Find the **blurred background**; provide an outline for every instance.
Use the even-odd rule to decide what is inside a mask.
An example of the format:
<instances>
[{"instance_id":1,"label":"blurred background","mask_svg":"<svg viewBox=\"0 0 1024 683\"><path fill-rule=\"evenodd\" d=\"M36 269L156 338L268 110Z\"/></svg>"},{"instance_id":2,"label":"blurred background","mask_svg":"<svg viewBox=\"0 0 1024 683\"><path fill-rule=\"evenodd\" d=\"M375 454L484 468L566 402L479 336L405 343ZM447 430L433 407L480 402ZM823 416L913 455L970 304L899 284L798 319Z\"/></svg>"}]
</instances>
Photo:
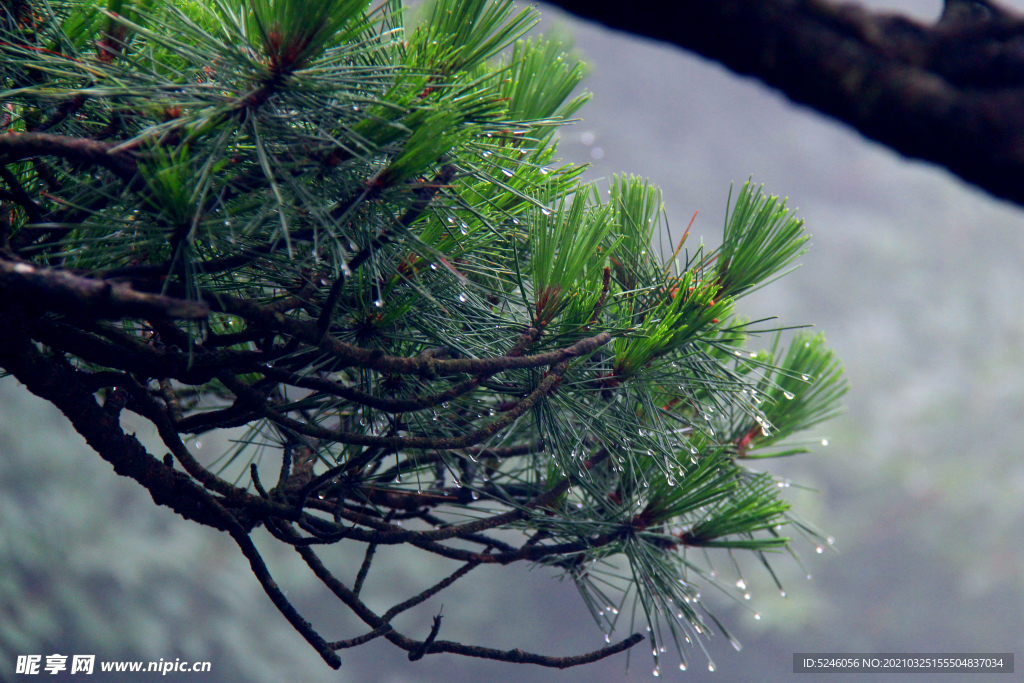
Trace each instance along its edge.
<instances>
[{"instance_id":1,"label":"blurred background","mask_svg":"<svg viewBox=\"0 0 1024 683\"><path fill-rule=\"evenodd\" d=\"M586 24L541 4L545 29L570 36L592 70L584 85L595 97L581 112L582 121L563 131L561 149L566 160L591 164L591 180L629 171L660 184L676 236L699 209L690 237L718 243L730 183L753 178L798 207L814 239L800 269L741 303L748 316L778 315L783 325L814 323L840 353L851 385L847 415L816 430L829 446L765 468L807 486L788 490L799 514L837 540L821 555L810 542L797 541L800 562L781 556L774 566L788 593L783 598L765 571L744 566L750 603L706 590L705 597L745 646L737 653L719 636L706 645L718 671L709 673L705 655L695 650L687 673L663 660L664 677L692 680L791 680L793 652L1024 652L1024 233L1024 210L992 198L938 168L906 160L760 85L686 52ZM96 654L99 660L211 660L209 681L506 682L651 681L652 662L644 646L597 664L561 671L436 655L414 663L382 639L343 654L343 669L332 672L271 606L235 545L223 534L182 521L95 456L56 411L7 378L0 388L0 680L12 679L16 654ZM556 655L580 653L605 644L570 583L554 581L547 571L519 568L481 568L395 624L412 636L424 638L441 602L446 616L442 637L502 648L518 647ZM319 585L296 556L260 539L276 577L296 605L330 638L350 637L364 631ZM445 561L388 548L380 551L366 588L372 606L386 608L453 569ZM941 0L879 0L865 4L932 20L941 12ZM352 581L364 546L331 555L342 579ZM892 675L892 679L938 683L955 675ZM724 557L719 572L730 586L737 578ZM856 680L858 675L813 675L815 681ZM153 436L141 419L133 427L144 440ZM205 442L196 453L213 455L219 444Z\"/></svg>"}]
</instances>

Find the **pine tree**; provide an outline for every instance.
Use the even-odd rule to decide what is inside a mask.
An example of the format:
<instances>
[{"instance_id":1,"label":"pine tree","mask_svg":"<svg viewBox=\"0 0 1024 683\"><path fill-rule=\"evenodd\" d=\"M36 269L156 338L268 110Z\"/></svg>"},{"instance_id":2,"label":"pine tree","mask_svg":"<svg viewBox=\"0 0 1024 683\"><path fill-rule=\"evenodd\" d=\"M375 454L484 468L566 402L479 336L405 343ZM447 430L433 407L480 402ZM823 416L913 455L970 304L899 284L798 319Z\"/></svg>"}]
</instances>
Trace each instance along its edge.
<instances>
[{"instance_id":1,"label":"pine tree","mask_svg":"<svg viewBox=\"0 0 1024 683\"><path fill-rule=\"evenodd\" d=\"M731 201L721 247L712 250L671 233L658 189L633 175L583 184L581 168L557 160L558 131L588 99L574 94L585 70L557 41L524 37L538 16L505 0L437 0L408 28L401 2L356 0L110 0L104 9L81 0L11 0L0 9L3 87L0 144L0 367L60 410L100 456L184 518L230 533L276 608L333 668L341 665L337 651L383 636L415 659L439 651L560 668L595 661L645 640L635 627L647 623L656 666L667 646L689 661L689 645L726 628L702 606L701 586L720 584L706 562L716 552L748 551L772 571L768 554L791 548L787 528L814 536L779 495L783 482L748 468L745 461L809 452L794 435L836 414L846 381L821 335L798 333L786 348L768 318L751 321L734 314L735 301L788 272L809 238L784 202L748 182ZM557 657L442 640L439 614L423 641L401 634L390 623L480 565L516 562L552 567L574 581L609 646L584 655ZM313 572L370 630L332 643L291 606L252 541L258 533L292 546ZM405 544L459 563L452 574L383 613L373 612L359 595L379 545ZM201 461L187 446L199 434L243 427L247 434L217 460ZM347 585L320 560L338 543L366 545L365 559ZM153 422L168 452L160 460L120 426L123 409ZM751 352L744 344L767 335L767 348ZM520 532L515 543L493 536L496 529Z\"/></svg>"}]
</instances>

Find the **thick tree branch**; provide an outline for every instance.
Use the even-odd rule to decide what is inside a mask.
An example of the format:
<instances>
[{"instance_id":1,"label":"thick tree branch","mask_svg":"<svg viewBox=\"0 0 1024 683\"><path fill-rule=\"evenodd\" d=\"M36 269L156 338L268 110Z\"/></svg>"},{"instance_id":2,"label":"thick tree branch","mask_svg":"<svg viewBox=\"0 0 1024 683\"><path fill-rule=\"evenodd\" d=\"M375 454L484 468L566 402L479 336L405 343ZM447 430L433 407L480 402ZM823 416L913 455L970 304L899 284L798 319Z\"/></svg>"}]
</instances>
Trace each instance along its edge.
<instances>
[{"instance_id":1,"label":"thick tree branch","mask_svg":"<svg viewBox=\"0 0 1024 683\"><path fill-rule=\"evenodd\" d=\"M106 168L127 182L133 180L137 172L137 167L133 158L127 153L109 153L116 143L44 133L5 133L0 136L0 164L27 158L43 156L54 156L82 163L92 164Z\"/></svg>"},{"instance_id":2,"label":"thick tree branch","mask_svg":"<svg viewBox=\"0 0 1024 683\"><path fill-rule=\"evenodd\" d=\"M1024 205L1024 56L1019 47L1024 37L1024 18L993 6L985 18L966 17L952 11L936 25L922 24L901 16L870 12L856 5L819 0L656 0L632 4L555 0L551 3L579 16L646 37L669 42L720 62L740 74L753 76L778 89L797 102L848 123L866 136L907 156L937 163L997 196Z\"/></svg>"},{"instance_id":3,"label":"thick tree branch","mask_svg":"<svg viewBox=\"0 0 1024 683\"><path fill-rule=\"evenodd\" d=\"M161 295L138 292L125 283L113 283L75 275L63 270L44 268L0 257L0 293L13 299L29 302L33 305L48 310L85 316L95 319L119 319L124 317L204 319L209 311L209 306L204 302L184 300Z\"/></svg>"}]
</instances>

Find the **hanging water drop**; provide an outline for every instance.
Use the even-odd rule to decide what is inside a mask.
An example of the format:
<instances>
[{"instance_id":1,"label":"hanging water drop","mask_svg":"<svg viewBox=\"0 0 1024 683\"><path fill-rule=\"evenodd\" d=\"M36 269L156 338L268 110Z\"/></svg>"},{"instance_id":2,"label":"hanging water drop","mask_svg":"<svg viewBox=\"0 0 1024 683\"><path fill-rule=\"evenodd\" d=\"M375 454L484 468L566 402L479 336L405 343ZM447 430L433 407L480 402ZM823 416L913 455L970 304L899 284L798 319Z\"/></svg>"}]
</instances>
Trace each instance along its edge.
<instances>
[{"instance_id":1,"label":"hanging water drop","mask_svg":"<svg viewBox=\"0 0 1024 683\"><path fill-rule=\"evenodd\" d=\"M552 212L550 209L546 208L541 208L541 213L546 216L550 216Z\"/></svg>"},{"instance_id":2,"label":"hanging water drop","mask_svg":"<svg viewBox=\"0 0 1024 683\"><path fill-rule=\"evenodd\" d=\"M788 391L784 391L783 393L786 399L791 400L795 397L794 394Z\"/></svg>"},{"instance_id":3,"label":"hanging water drop","mask_svg":"<svg viewBox=\"0 0 1024 683\"><path fill-rule=\"evenodd\" d=\"M611 643L611 640L610 635L606 634L605 633L604 639L606 643Z\"/></svg>"},{"instance_id":4,"label":"hanging water drop","mask_svg":"<svg viewBox=\"0 0 1024 683\"><path fill-rule=\"evenodd\" d=\"M685 671L687 667L686 666L685 662L683 662L679 664L679 669L683 671Z\"/></svg>"},{"instance_id":5,"label":"hanging water drop","mask_svg":"<svg viewBox=\"0 0 1024 683\"><path fill-rule=\"evenodd\" d=\"M383 306L383 301L379 298L374 301L374 306L378 308L384 307Z\"/></svg>"},{"instance_id":6,"label":"hanging water drop","mask_svg":"<svg viewBox=\"0 0 1024 683\"><path fill-rule=\"evenodd\" d=\"M747 600L749 600L751 599L751 595L748 591L747 593L744 593L743 598Z\"/></svg>"},{"instance_id":7,"label":"hanging water drop","mask_svg":"<svg viewBox=\"0 0 1024 683\"><path fill-rule=\"evenodd\" d=\"M653 676L658 677L660 676L660 667L656 666L652 672Z\"/></svg>"},{"instance_id":8,"label":"hanging water drop","mask_svg":"<svg viewBox=\"0 0 1024 683\"><path fill-rule=\"evenodd\" d=\"M508 177L512 177L513 176L513 172L511 170L502 168L502 172L503 174Z\"/></svg>"},{"instance_id":9,"label":"hanging water drop","mask_svg":"<svg viewBox=\"0 0 1024 683\"><path fill-rule=\"evenodd\" d=\"M435 263L430 263L429 268L434 271L438 270L437 269L437 264Z\"/></svg>"},{"instance_id":10,"label":"hanging water drop","mask_svg":"<svg viewBox=\"0 0 1024 683\"><path fill-rule=\"evenodd\" d=\"M821 445L824 446L828 446L829 444L829 443L828 439L822 439L821 441Z\"/></svg>"},{"instance_id":11,"label":"hanging water drop","mask_svg":"<svg viewBox=\"0 0 1024 683\"><path fill-rule=\"evenodd\" d=\"M809 376L805 374L803 374L802 376L801 374L801 379L804 381L809 381Z\"/></svg>"},{"instance_id":12,"label":"hanging water drop","mask_svg":"<svg viewBox=\"0 0 1024 683\"><path fill-rule=\"evenodd\" d=\"M458 299L461 303L465 303L468 299L467 295L464 293L460 293L458 297Z\"/></svg>"},{"instance_id":13,"label":"hanging water drop","mask_svg":"<svg viewBox=\"0 0 1024 683\"><path fill-rule=\"evenodd\" d=\"M754 619L756 620L760 620L761 619L761 615L759 613L755 613L754 615Z\"/></svg>"},{"instance_id":14,"label":"hanging water drop","mask_svg":"<svg viewBox=\"0 0 1024 683\"><path fill-rule=\"evenodd\" d=\"M741 578L736 582L736 586L741 589L745 589L747 587L745 581Z\"/></svg>"},{"instance_id":15,"label":"hanging water drop","mask_svg":"<svg viewBox=\"0 0 1024 683\"><path fill-rule=\"evenodd\" d=\"M821 554L823 553L823 547L819 545L817 545L815 549L816 551L816 553Z\"/></svg>"},{"instance_id":16,"label":"hanging water drop","mask_svg":"<svg viewBox=\"0 0 1024 683\"><path fill-rule=\"evenodd\" d=\"M460 224L460 232L463 236L468 234L468 225L464 222Z\"/></svg>"},{"instance_id":17,"label":"hanging water drop","mask_svg":"<svg viewBox=\"0 0 1024 683\"><path fill-rule=\"evenodd\" d=\"M716 668L713 662L709 662L708 667L709 671L713 672L717 669Z\"/></svg>"}]
</instances>

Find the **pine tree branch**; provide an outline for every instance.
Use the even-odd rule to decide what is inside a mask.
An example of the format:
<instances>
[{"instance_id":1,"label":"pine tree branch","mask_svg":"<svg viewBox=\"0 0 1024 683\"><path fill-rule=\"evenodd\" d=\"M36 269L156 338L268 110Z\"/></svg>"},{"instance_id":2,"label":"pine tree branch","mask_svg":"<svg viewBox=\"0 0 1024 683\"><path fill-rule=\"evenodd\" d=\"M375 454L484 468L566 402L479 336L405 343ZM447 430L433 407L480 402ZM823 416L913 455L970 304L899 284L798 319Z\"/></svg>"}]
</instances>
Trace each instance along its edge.
<instances>
[{"instance_id":1,"label":"pine tree branch","mask_svg":"<svg viewBox=\"0 0 1024 683\"><path fill-rule=\"evenodd\" d=\"M417 641L400 634L392 628L388 629L389 624L371 610L341 582L329 572L314 552L308 548L296 548L299 553L320 580L347 606L361 619L398 647L411 652L437 653L446 652L501 661L517 663L529 663L552 668L565 668L593 662L621 652L641 642L644 638L641 634L634 634L620 642L587 654L564 657L554 657L525 652L518 649L505 651L448 641L433 641L427 649L425 641Z\"/></svg>"},{"instance_id":2,"label":"pine tree branch","mask_svg":"<svg viewBox=\"0 0 1024 683\"><path fill-rule=\"evenodd\" d=\"M937 163L997 196L1024 205L1024 60L1017 46L1024 35L1024 19L998 6L988 19L976 21L950 19L929 26L898 15L870 12L858 6L821 0L655 0L635 5L556 0L550 3L606 26L674 44L720 62L738 73L756 77L796 101L845 122L866 136L907 156Z\"/></svg>"},{"instance_id":3,"label":"pine tree branch","mask_svg":"<svg viewBox=\"0 0 1024 683\"><path fill-rule=\"evenodd\" d=\"M181 319L205 319L209 312L209 305L200 301L189 301L166 296L134 291L127 283L113 283L75 275L60 269L40 268L34 265L0 256L0 293L8 297L19 299L37 308L99 319L118 319L126 317Z\"/></svg>"},{"instance_id":4,"label":"pine tree branch","mask_svg":"<svg viewBox=\"0 0 1024 683\"><path fill-rule=\"evenodd\" d=\"M90 164L108 169L125 181L132 181L136 177L137 171L136 161L127 153L110 153L116 144L95 140L43 133L0 133L0 163L8 163L23 159L41 156L54 156L76 162Z\"/></svg>"}]
</instances>

